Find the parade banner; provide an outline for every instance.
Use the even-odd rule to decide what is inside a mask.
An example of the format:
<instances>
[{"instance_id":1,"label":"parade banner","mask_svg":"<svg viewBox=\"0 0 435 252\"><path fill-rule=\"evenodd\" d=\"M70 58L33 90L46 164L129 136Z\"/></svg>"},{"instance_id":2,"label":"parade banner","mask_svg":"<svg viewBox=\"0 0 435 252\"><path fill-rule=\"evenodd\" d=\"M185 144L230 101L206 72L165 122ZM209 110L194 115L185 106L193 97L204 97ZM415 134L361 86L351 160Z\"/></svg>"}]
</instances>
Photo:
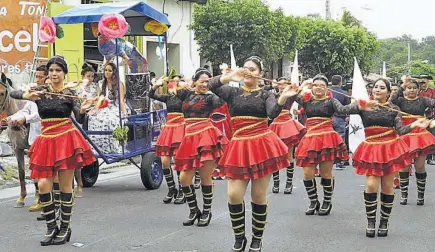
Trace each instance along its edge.
<instances>
[{"instance_id":1,"label":"parade banner","mask_svg":"<svg viewBox=\"0 0 435 252\"><path fill-rule=\"evenodd\" d=\"M32 62L38 47L38 28L41 15L44 15L47 4L47 0L0 0L0 70L6 74L13 82L15 88L19 88L28 84L32 67ZM39 57L47 57L48 49L43 47Z\"/></svg>"}]
</instances>

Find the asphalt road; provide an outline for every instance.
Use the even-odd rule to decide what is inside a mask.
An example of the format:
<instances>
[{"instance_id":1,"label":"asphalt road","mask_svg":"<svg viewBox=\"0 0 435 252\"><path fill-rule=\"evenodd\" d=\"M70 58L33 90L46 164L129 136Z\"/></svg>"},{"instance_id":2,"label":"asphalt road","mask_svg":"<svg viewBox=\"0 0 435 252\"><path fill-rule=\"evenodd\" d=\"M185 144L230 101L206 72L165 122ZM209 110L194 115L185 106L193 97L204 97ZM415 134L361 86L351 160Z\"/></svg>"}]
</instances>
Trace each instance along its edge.
<instances>
[{"instance_id":1,"label":"asphalt road","mask_svg":"<svg viewBox=\"0 0 435 252\"><path fill-rule=\"evenodd\" d=\"M116 172L102 178L95 186L84 191L84 197L76 200L72 222L72 240L67 245L59 246L39 247L39 241L45 230L44 223L35 220L38 213L29 213L26 208L20 209L12 208L15 198L5 198L8 194L0 190L0 252L28 251L90 251L94 252L133 251L167 252L180 251L209 251L218 252L230 251L233 243L226 198L226 181L216 181L212 221L209 227L182 227L182 222L188 215L188 205L165 205L160 201L166 193L166 184L156 191L147 191L141 184L138 171L130 167L121 172ZM434 212L435 208L435 172L429 173L425 207L416 206L416 192L415 177L411 177L409 205L405 206L399 205L399 189L391 218L389 236L385 238L365 238L366 221L362 198L364 177L354 175L353 170L349 169L335 172L336 187L333 199L333 209L330 216L305 216L304 212L308 205L308 200L301 179L303 174L299 168L295 175L295 188L292 195L283 195L282 191L285 181L285 172L281 173L281 194L269 194L269 215L265 233L263 251L315 251L433 251L435 246L434 234L435 230ZM250 210L247 212L247 233L250 234ZM250 208L249 193L245 204ZM82 243L82 247L71 246L75 243ZM434 167L428 167L429 172ZM29 205L32 199L28 197Z\"/></svg>"}]
</instances>

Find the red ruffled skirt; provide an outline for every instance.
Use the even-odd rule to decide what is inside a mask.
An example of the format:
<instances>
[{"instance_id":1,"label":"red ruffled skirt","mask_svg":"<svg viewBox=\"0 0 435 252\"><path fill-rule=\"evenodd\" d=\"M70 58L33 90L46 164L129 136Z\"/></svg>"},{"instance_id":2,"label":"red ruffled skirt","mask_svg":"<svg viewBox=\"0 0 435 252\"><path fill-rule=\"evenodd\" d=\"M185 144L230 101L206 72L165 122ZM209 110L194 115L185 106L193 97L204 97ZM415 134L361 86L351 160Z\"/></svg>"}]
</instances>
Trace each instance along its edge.
<instances>
[{"instance_id":1,"label":"red ruffled skirt","mask_svg":"<svg viewBox=\"0 0 435 252\"><path fill-rule=\"evenodd\" d=\"M167 120L165 125L162 129L155 146L155 154L160 157L165 156L175 156L183 138L185 133L185 126L184 117L182 113L168 113Z\"/></svg>"},{"instance_id":2,"label":"red ruffled skirt","mask_svg":"<svg viewBox=\"0 0 435 252\"><path fill-rule=\"evenodd\" d=\"M410 150L410 155L412 159L414 159L420 156L424 156L435 153L435 137L428 130L416 127L409 133L405 135L399 136L408 146ZM418 119L418 117L413 117L403 116L402 119L403 125L408 125L412 123Z\"/></svg>"},{"instance_id":3,"label":"red ruffled skirt","mask_svg":"<svg viewBox=\"0 0 435 252\"><path fill-rule=\"evenodd\" d=\"M409 153L409 148L404 141L400 139L396 132L393 128L385 127L375 126L366 128L365 131L366 139L357 148L352 158L356 173L360 175L373 176L382 176L397 172L402 169L411 164L411 159Z\"/></svg>"},{"instance_id":4,"label":"red ruffled skirt","mask_svg":"<svg viewBox=\"0 0 435 252\"><path fill-rule=\"evenodd\" d=\"M83 136L75 127L69 118L58 118L54 119L45 119L41 120L42 126L41 134L37 138L29 150L31 177L33 179L54 177L59 170L70 170L79 169L95 162L96 160L92 150L89 144Z\"/></svg>"},{"instance_id":5,"label":"red ruffled skirt","mask_svg":"<svg viewBox=\"0 0 435 252\"><path fill-rule=\"evenodd\" d=\"M291 115L289 110L282 110L279 116L275 118L269 127L272 131L276 133L281 140L288 146L290 147L298 144L306 132L306 128L301 124L297 121L292 119Z\"/></svg>"},{"instance_id":6,"label":"red ruffled skirt","mask_svg":"<svg viewBox=\"0 0 435 252\"><path fill-rule=\"evenodd\" d=\"M250 179L257 179L289 166L288 153L288 147L281 141L277 135L268 128L267 118L247 117L234 117L232 120L233 137L226 148L224 155L219 161L220 175L232 179L239 179L243 180Z\"/></svg>"},{"instance_id":7,"label":"red ruffled skirt","mask_svg":"<svg viewBox=\"0 0 435 252\"><path fill-rule=\"evenodd\" d=\"M341 137L333 128L332 123L332 119L330 118L313 117L306 120L307 133L301 140L296 150L295 155L297 160L296 165L302 167L311 167L326 161L331 161L348 160L349 158L347 148Z\"/></svg>"},{"instance_id":8,"label":"red ruffled skirt","mask_svg":"<svg viewBox=\"0 0 435 252\"><path fill-rule=\"evenodd\" d=\"M213 160L218 161L223 154L224 146L228 143L228 139L224 136L220 130L213 126L209 118L188 118L184 120L186 121L185 133L175 157L175 170L180 171L194 169L203 167L205 161L209 161Z\"/></svg>"}]
</instances>

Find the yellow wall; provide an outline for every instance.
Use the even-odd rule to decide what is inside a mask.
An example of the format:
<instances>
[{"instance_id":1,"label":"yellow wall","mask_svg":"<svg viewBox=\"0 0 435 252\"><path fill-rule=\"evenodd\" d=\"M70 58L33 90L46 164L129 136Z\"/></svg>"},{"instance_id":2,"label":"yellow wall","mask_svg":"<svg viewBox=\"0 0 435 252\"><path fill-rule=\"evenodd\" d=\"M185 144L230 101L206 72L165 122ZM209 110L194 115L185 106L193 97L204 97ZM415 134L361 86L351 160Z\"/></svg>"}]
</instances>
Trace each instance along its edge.
<instances>
[{"instance_id":1,"label":"yellow wall","mask_svg":"<svg viewBox=\"0 0 435 252\"><path fill-rule=\"evenodd\" d=\"M84 49L83 24L76 24L72 25L71 24L67 25L60 25L63 29L64 33L64 37L61 39L56 38L55 47L55 51L56 55L60 55L64 56L67 61L69 66L67 78L67 81L77 80L81 79L80 73L81 71L81 67L84 62ZM73 7L61 4L55 3L51 3L49 10L49 16L53 16L63 12ZM50 45L50 57L54 56L53 55L53 47L54 46Z\"/></svg>"}]
</instances>

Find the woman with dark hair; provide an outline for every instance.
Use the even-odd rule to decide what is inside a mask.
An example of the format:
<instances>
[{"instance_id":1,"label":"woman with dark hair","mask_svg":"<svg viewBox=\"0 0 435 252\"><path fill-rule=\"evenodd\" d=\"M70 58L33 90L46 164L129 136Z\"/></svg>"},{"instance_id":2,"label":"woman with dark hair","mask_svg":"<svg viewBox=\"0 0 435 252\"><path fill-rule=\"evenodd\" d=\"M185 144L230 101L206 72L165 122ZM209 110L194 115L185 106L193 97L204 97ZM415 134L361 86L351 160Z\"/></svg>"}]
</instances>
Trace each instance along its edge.
<instances>
[{"instance_id":1,"label":"woman with dark hair","mask_svg":"<svg viewBox=\"0 0 435 252\"><path fill-rule=\"evenodd\" d=\"M340 135L333 129L332 118L335 113L341 111L343 106L338 100L334 99L327 89L328 79L324 76L318 75L313 80L311 91L303 94L295 100L302 106L303 110L307 117L306 123L307 133L301 140L295 153L298 166L303 167L304 173L304 184L310 201L310 205L305 215L314 215L317 211L319 215L329 215L332 208L331 201L334 187L334 183L332 173L332 169L334 162L349 159L347 149ZM324 193L324 199L321 207L318 199L317 188L315 177L316 167L319 166L319 170Z\"/></svg>"},{"instance_id":2,"label":"woman with dark hair","mask_svg":"<svg viewBox=\"0 0 435 252\"><path fill-rule=\"evenodd\" d=\"M424 205L424 199L427 174L425 168L425 162L427 155L435 154L435 137L426 129L415 128L409 133L401 136L401 138L409 147L409 152L414 162L416 181L417 179L417 190L418 194L417 201L417 205ZM412 80L398 88L397 92L391 96L391 102L399 107L404 112L405 112L411 115L402 116L402 122L404 125L408 125L420 118L424 118L425 112L426 110L435 108L435 100L427 97L419 97L420 87L417 81ZM411 164L399 172L401 193L401 200L400 204L407 205L409 180L409 171Z\"/></svg>"},{"instance_id":3,"label":"woman with dark hair","mask_svg":"<svg viewBox=\"0 0 435 252\"><path fill-rule=\"evenodd\" d=\"M422 118L416 120L406 126L402 126L402 115L398 112L399 108L388 101L391 91L391 87L389 81L385 79L379 79L373 85L373 97L374 101L384 106L379 106L371 111L361 111L355 107L355 109L346 112L353 113L357 112L361 116L365 131L365 140L357 148L353 156L353 165L357 174L366 176L366 187L364 193L364 199L368 223L366 229L366 237L375 237L376 216L378 201L378 194L379 186L381 186L380 202L381 200L380 221L378 232L378 237L386 237L388 233L388 224L393 205L394 197L393 181L395 173L411 164L411 158L409 154L409 148L403 140L397 134L403 135L408 133L417 127L424 129L429 125L429 121Z\"/></svg>"},{"instance_id":4,"label":"woman with dark hair","mask_svg":"<svg viewBox=\"0 0 435 252\"><path fill-rule=\"evenodd\" d=\"M80 106L80 100L66 96L76 96L75 91L64 87L64 80L68 70L68 65L62 56L55 56L47 62L51 84L46 86L39 86L25 92L21 91L12 91L11 97L18 99L34 100L37 105L42 124L41 134L36 139L29 151L30 160L31 178L37 178L40 195L40 200L47 223L47 231L44 238L41 242L41 246L64 244L70 240L71 232L70 226L73 202L72 183L75 170L95 162L95 158L88 143L72 123L71 118L72 113L80 123L84 117L84 113L93 103L94 99L87 100ZM52 189L54 178L58 174L60 186L60 226L57 225ZM60 95L53 95L49 93L56 93Z\"/></svg>"},{"instance_id":5,"label":"woman with dark hair","mask_svg":"<svg viewBox=\"0 0 435 252\"><path fill-rule=\"evenodd\" d=\"M185 195L190 211L188 219L182 223L185 226L192 226L198 219L198 227L208 226L212 216L211 210L213 195L213 190L212 173L217 166L217 162L223 154L223 147L228 141L221 131L212 125L210 118L211 113L214 109L222 106L224 102L220 98L209 91L208 86L209 80L212 75L208 70L200 68L196 72L193 79L195 87L194 91L183 89L177 91L177 96L182 102L182 111L184 115L185 125L185 134L178 149L175 159L175 170L181 171L181 179L182 189ZM203 212L198 207L194 186L192 184L192 180L198 168L201 178L201 186L203 197Z\"/></svg>"},{"instance_id":6,"label":"woman with dark hair","mask_svg":"<svg viewBox=\"0 0 435 252\"><path fill-rule=\"evenodd\" d=\"M289 166L288 153L288 147L268 127L268 118L273 119L279 115L288 98L298 93L289 86L282 91L278 103L274 94L259 87L259 79L262 75L264 70L262 60L258 57L254 56L245 60L244 69L213 78L210 84L210 90L227 102L230 110L233 136L219 163L221 174L228 179L228 206L235 238L235 242L232 251L244 251L247 244L247 239L245 233L245 209L244 198L248 184L251 183L252 229L252 239L249 251L261 251L263 235L267 219L267 190L272 173ZM243 81L244 85L240 87L232 87L228 85L231 81Z\"/></svg>"},{"instance_id":7,"label":"woman with dark hair","mask_svg":"<svg viewBox=\"0 0 435 252\"><path fill-rule=\"evenodd\" d=\"M119 81L119 74L116 65L111 62L104 67L104 79L99 82L99 86L101 87L101 93L97 96L103 96L108 101L108 106L99 108L95 108L89 112L88 130L93 131L108 131L113 130L120 125L119 111L121 108L121 116L127 116L127 110L125 102L125 90L124 83ZM122 153L122 147L115 139L112 135L90 135L91 140L98 146L103 153ZM118 97L120 97L120 109L119 104ZM118 86L118 80L119 82L119 89Z\"/></svg>"},{"instance_id":8,"label":"woman with dark hair","mask_svg":"<svg viewBox=\"0 0 435 252\"><path fill-rule=\"evenodd\" d=\"M294 167L293 158L293 151L294 147L299 143L303 136L306 132L306 128L296 120L293 119L290 113L291 107L292 105L289 100L284 106L283 109L279 115L273 121L270 125L269 128L278 135L278 136L288 147L288 157L290 164L287 168L286 172L287 176L286 185L284 190L284 194L292 194L293 184ZM273 180L274 184L272 190L273 193L278 193L280 181L279 176L279 171L273 172ZM285 84L291 82L287 78L281 77L276 81L280 83L279 88L278 96L279 96L284 87Z\"/></svg>"},{"instance_id":9,"label":"woman with dark hair","mask_svg":"<svg viewBox=\"0 0 435 252\"><path fill-rule=\"evenodd\" d=\"M175 76L168 84L168 94L157 94L156 92L158 88L162 86L163 81L156 81L149 93L150 98L161 102L166 103L168 113L166 123L161 131L159 136L155 145L155 154L161 158L163 169L163 173L165 177L169 190L163 201L166 204L170 203L174 197L174 204L182 204L186 202L180 181L180 171L177 171L178 178L179 190L176 189L171 164L171 159L175 156L184 136L185 128L184 116L182 112L182 102L176 94L178 90L184 89L184 82L181 76Z\"/></svg>"}]
</instances>

